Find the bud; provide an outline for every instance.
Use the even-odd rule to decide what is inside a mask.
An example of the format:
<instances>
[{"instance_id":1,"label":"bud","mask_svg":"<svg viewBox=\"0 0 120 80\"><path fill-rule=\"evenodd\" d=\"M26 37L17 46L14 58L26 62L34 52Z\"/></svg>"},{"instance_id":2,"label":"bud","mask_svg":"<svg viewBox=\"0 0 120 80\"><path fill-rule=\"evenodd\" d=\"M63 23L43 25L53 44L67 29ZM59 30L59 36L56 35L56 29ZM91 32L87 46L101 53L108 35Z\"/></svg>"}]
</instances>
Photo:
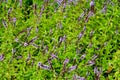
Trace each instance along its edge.
<instances>
[{"instance_id":1,"label":"bud","mask_svg":"<svg viewBox=\"0 0 120 80\"><path fill-rule=\"evenodd\" d=\"M28 42L27 44L25 41L24 46L28 46Z\"/></svg>"},{"instance_id":2,"label":"bud","mask_svg":"<svg viewBox=\"0 0 120 80\"><path fill-rule=\"evenodd\" d=\"M72 66L69 68L68 69L69 72L74 70L78 67L76 66Z\"/></svg>"},{"instance_id":3,"label":"bud","mask_svg":"<svg viewBox=\"0 0 120 80\"><path fill-rule=\"evenodd\" d=\"M20 6L21 8L22 6L22 0L19 0Z\"/></svg>"},{"instance_id":4,"label":"bud","mask_svg":"<svg viewBox=\"0 0 120 80\"><path fill-rule=\"evenodd\" d=\"M57 58L57 57L55 54L51 54L52 59L53 58Z\"/></svg>"},{"instance_id":5,"label":"bud","mask_svg":"<svg viewBox=\"0 0 120 80\"><path fill-rule=\"evenodd\" d=\"M83 29L84 32L86 30L86 26L84 26Z\"/></svg>"},{"instance_id":6,"label":"bud","mask_svg":"<svg viewBox=\"0 0 120 80\"><path fill-rule=\"evenodd\" d=\"M16 20L18 19L14 18L12 19L13 21L14 26L16 26Z\"/></svg>"},{"instance_id":7,"label":"bud","mask_svg":"<svg viewBox=\"0 0 120 80\"><path fill-rule=\"evenodd\" d=\"M86 54L83 54L80 58L82 61L86 56Z\"/></svg>"},{"instance_id":8,"label":"bud","mask_svg":"<svg viewBox=\"0 0 120 80\"><path fill-rule=\"evenodd\" d=\"M48 70L50 70L50 67L41 63L42 62L38 62L38 68L42 68Z\"/></svg>"},{"instance_id":9,"label":"bud","mask_svg":"<svg viewBox=\"0 0 120 80\"><path fill-rule=\"evenodd\" d=\"M83 31L78 35L78 39L81 39L84 33L84 31Z\"/></svg>"},{"instance_id":10,"label":"bud","mask_svg":"<svg viewBox=\"0 0 120 80\"><path fill-rule=\"evenodd\" d=\"M17 59L21 59L23 57L21 56L17 56Z\"/></svg>"},{"instance_id":11,"label":"bud","mask_svg":"<svg viewBox=\"0 0 120 80\"><path fill-rule=\"evenodd\" d=\"M87 80L83 77L78 76L77 79L80 80Z\"/></svg>"},{"instance_id":12,"label":"bud","mask_svg":"<svg viewBox=\"0 0 120 80\"><path fill-rule=\"evenodd\" d=\"M94 13L94 0L92 0L90 3L90 11Z\"/></svg>"},{"instance_id":13,"label":"bud","mask_svg":"<svg viewBox=\"0 0 120 80\"><path fill-rule=\"evenodd\" d=\"M15 17L14 19L13 17L13 21L15 24L17 19Z\"/></svg>"},{"instance_id":14,"label":"bud","mask_svg":"<svg viewBox=\"0 0 120 80\"><path fill-rule=\"evenodd\" d=\"M94 71L95 77L96 80L100 80L100 74L102 73L102 69L101 66L98 70L98 67L94 67Z\"/></svg>"},{"instance_id":15,"label":"bud","mask_svg":"<svg viewBox=\"0 0 120 80\"><path fill-rule=\"evenodd\" d=\"M0 61L4 60L4 54L1 54L0 57Z\"/></svg>"},{"instance_id":16,"label":"bud","mask_svg":"<svg viewBox=\"0 0 120 80\"><path fill-rule=\"evenodd\" d=\"M94 0L92 0L90 3L90 7L94 6Z\"/></svg>"},{"instance_id":17,"label":"bud","mask_svg":"<svg viewBox=\"0 0 120 80\"><path fill-rule=\"evenodd\" d=\"M65 66L69 61L69 59L65 59L63 63Z\"/></svg>"},{"instance_id":18,"label":"bud","mask_svg":"<svg viewBox=\"0 0 120 80\"><path fill-rule=\"evenodd\" d=\"M8 14L9 16L12 11L12 9L11 7L8 11Z\"/></svg>"},{"instance_id":19,"label":"bud","mask_svg":"<svg viewBox=\"0 0 120 80\"><path fill-rule=\"evenodd\" d=\"M38 33L39 29L38 30L38 25L36 28L36 32Z\"/></svg>"},{"instance_id":20,"label":"bud","mask_svg":"<svg viewBox=\"0 0 120 80\"><path fill-rule=\"evenodd\" d=\"M2 21L4 28L7 28L7 22L4 20L2 20Z\"/></svg>"},{"instance_id":21,"label":"bud","mask_svg":"<svg viewBox=\"0 0 120 80\"><path fill-rule=\"evenodd\" d=\"M38 68L42 67L41 66L41 62L38 62Z\"/></svg>"},{"instance_id":22,"label":"bud","mask_svg":"<svg viewBox=\"0 0 120 80\"><path fill-rule=\"evenodd\" d=\"M95 62L94 60L90 60L87 64L87 65L92 66L96 63Z\"/></svg>"},{"instance_id":23,"label":"bud","mask_svg":"<svg viewBox=\"0 0 120 80\"><path fill-rule=\"evenodd\" d=\"M95 54L92 56L92 60L95 60L98 56L99 55Z\"/></svg>"}]
</instances>

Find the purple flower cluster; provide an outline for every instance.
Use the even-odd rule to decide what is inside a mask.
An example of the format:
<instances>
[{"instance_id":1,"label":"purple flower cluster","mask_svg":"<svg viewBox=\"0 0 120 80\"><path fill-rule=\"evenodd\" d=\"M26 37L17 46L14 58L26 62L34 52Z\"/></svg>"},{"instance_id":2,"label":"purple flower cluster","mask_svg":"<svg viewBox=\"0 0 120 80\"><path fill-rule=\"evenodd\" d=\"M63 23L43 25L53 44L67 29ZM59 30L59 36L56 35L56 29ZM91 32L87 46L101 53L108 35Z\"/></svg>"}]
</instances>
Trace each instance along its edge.
<instances>
[{"instance_id":1,"label":"purple flower cluster","mask_svg":"<svg viewBox=\"0 0 120 80\"><path fill-rule=\"evenodd\" d=\"M100 80L100 75L102 72L102 68L100 67L101 68L95 67L94 68L95 80Z\"/></svg>"},{"instance_id":2,"label":"purple flower cluster","mask_svg":"<svg viewBox=\"0 0 120 80\"><path fill-rule=\"evenodd\" d=\"M95 64L95 61L98 56L99 55L94 54L92 57L92 59L88 61L87 65L92 66Z\"/></svg>"},{"instance_id":3,"label":"purple flower cluster","mask_svg":"<svg viewBox=\"0 0 120 80\"><path fill-rule=\"evenodd\" d=\"M4 54L0 54L0 61L3 61L4 59Z\"/></svg>"},{"instance_id":4,"label":"purple flower cluster","mask_svg":"<svg viewBox=\"0 0 120 80\"><path fill-rule=\"evenodd\" d=\"M75 74L73 76L73 80L86 80L84 77L78 76Z\"/></svg>"},{"instance_id":5,"label":"purple flower cluster","mask_svg":"<svg viewBox=\"0 0 120 80\"><path fill-rule=\"evenodd\" d=\"M50 70L50 67L41 63L42 62L38 62L38 68L47 69L45 70Z\"/></svg>"}]
</instances>

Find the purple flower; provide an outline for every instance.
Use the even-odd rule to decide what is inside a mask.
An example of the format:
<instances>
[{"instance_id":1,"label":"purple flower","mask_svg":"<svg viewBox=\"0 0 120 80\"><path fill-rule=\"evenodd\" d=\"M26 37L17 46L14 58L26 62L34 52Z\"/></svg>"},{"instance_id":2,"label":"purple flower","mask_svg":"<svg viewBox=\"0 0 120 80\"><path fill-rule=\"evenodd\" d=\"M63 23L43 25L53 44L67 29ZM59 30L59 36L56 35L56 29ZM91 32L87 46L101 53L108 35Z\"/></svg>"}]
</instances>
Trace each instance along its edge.
<instances>
[{"instance_id":1,"label":"purple flower","mask_svg":"<svg viewBox=\"0 0 120 80\"><path fill-rule=\"evenodd\" d=\"M69 61L69 59L65 59L63 63L63 70L62 71L63 73L66 72L66 65ZM68 68L68 70L69 70L69 69Z\"/></svg>"},{"instance_id":2,"label":"purple flower","mask_svg":"<svg viewBox=\"0 0 120 80\"><path fill-rule=\"evenodd\" d=\"M69 4L70 3L74 0L68 0Z\"/></svg>"},{"instance_id":3,"label":"purple flower","mask_svg":"<svg viewBox=\"0 0 120 80\"><path fill-rule=\"evenodd\" d=\"M42 62L38 62L38 68L42 68L48 70L50 70L50 67L41 63Z\"/></svg>"},{"instance_id":4,"label":"purple flower","mask_svg":"<svg viewBox=\"0 0 120 80\"><path fill-rule=\"evenodd\" d=\"M41 68L48 70L50 70L50 67L46 65L42 65Z\"/></svg>"},{"instance_id":5,"label":"purple flower","mask_svg":"<svg viewBox=\"0 0 120 80\"><path fill-rule=\"evenodd\" d=\"M65 59L63 63L65 66L69 61L69 59Z\"/></svg>"},{"instance_id":6,"label":"purple flower","mask_svg":"<svg viewBox=\"0 0 120 80\"><path fill-rule=\"evenodd\" d=\"M95 61L94 60L90 60L87 64L87 65L91 66L95 64Z\"/></svg>"},{"instance_id":7,"label":"purple flower","mask_svg":"<svg viewBox=\"0 0 120 80\"><path fill-rule=\"evenodd\" d=\"M83 35L84 31L83 31L79 34L78 39L81 39Z\"/></svg>"},{"instance_id":8,"label":"purple flower","mask_svg":"<svg viewBox=\"0 0 120 80\"><path fill-rule=\"evenodd\" d=\"M59 42L62 42L63 38L62 35L59 40Z\"/></svg>"},{"instance_id":9,"label":"purple flower","mask_svg":"<svg viewBox=\"0 0 120 80\"><path fill-rule=\"evenodd\" d=\"M69 68L68 69L69 72L74 70L78 67L76 66L72 66Z\"/></svg>"},{"instance_id":10,"label":"purple flower","mask_svg":"<svg viewBox=\"0 0 120 80\"><path fill-rule=\"evenodd\" d=\"M73 80L77 80L77 75L75 74L74 73Z\"/></svg>"},{"instance_id":11,"label":"purple flower","mask_svg":"<svg viewBox=\"0 0 120 80\"><path fill-rule=\"evenodd\" d=\"M18 19L14 18L12 19L13 21L15 27L16 25L16 20Z\"/></svg>"},{"instance_id":12,"label":"purple flower","mask_svg":"<svg viewBox=\"0 0 120 80\"><path fill-rule=\"evenodd\" d=\"M90 3L90 12L93 12L94 14L94 0L92 0Z\"/></svg>"},{"instance_id":13,"label":"purple flower","mask_svg":"<svg viewBox=\"0 0 120 80\"><path fill-rule=\"evenodd\" d=\"M38 68L40 68L42 64L40 63L42 62L38 62Z\"/></svg>"},{"instance_id":14,"label":"purple flower","mask_svg":"<svg viewBox=\"0 0 120 80\"><path fill-rule=\"evenodd\" d=\"M85 14L84 12L79 16L78 21L80 21L82 17L83 18Z\"/></svg>"},{"instance_id":15,"label":"purple flower","mask_svg":"<svg viewBox=\"0 0 120 80\"><path fill-rule=\"evenodd\" d=\"M55 54L51 54L52 59L53 58L57 58L57 57Z\"/></svg>"},{"instance_id":16,"label":"purple flower","mask_svg":"<svg viewBox=\"0 0 120 80\"><path fill-rule=\"evenodd\" d=\"M78 76L77 79L80 80L85 80L85 78L83 77Z\"/></svg>"},{"instance_id":17,"label":"purple flower","mask_svg":"<svg viewBox=\"0 0 120 80\"><path fill-rule=\"evenodd\" d=\"M80 76L78 76L75 74L74 73L73 80L85 80L85 78Z\"/></svg>"},{"instance_id":18,"label":"purple flower","mask_svg":"<svg viewBox=\"0 0 120 80\"><path fill-rule=\"evenodd\" d=\"M42 14L45 8L43 5L40 12L40 17L42 17Z\"/></svg>"},{"instance_id":19,"label":"purple flower","mask_svg":"<svg viewBox=\"0 0 120 80\"><path fill-rule=\"evenodd\" d=\"M80 51L77 47L76 52L77 55Z\"/></svg>"},{"instance_id":20,"label":"purple flower","mask_svg":"<svg viewBox=\"0 0 120 80\"><path fill-rule=\"evenodd\" d=\"M50 61L56 58L57 60L58 58L55 54L51 53L50 52L50 56L52 57L48 58L48 62L52 62Z\"/></svg>"},{"instance_id":21,"label":"purple flower","mask_svg":"<svg viewBox=\"0 0 120 80\"><path fill-rule=\"evenodd\" d=\"M83 35L85 30L86 30L86 26L83 27L83 32L82 30L78 36L78 40L80 40L81 39Z\"/></svg>"},{"instance_id":22,"label":"purple flower","mask_svg":"<svg viewBox=\"0 0 120 80\"><path fill-rule=\"evenodd\" d=\"M9 16L12 11L12 9L11 7L8 11L8 14Z\"/></svg>"},{"instance_id":23,"label":"purple flower","mask_svg":"<svg viewBox=\"0 0 120 80\"><path fill-rule=\"evenodd\" d=\"M97 47L96 50L100 50L101 49Z\"/></svg>"},{"instance_id":24,"label":"purple flower","mask_svg":"<svg viewBox=\"0 0 120 80\"><path fill-rule=\"evenodd\" d=\"M86 26L84 26L83 29L84 32L86 30Z\"/></svg>"},{"instance_id":25,"label":"purple flower","mask_svg":"<svg viewBox=\"0 0 120 80\"><path fill-rule=\"evenodd\" d=\"M90 2L90 6L94 6L94 0L93 0Z\"/></svg>"},{"instance_id":26,"label":"purple flower","mask_svg":"<svg viewBox=\"0 0 120 80\"><path fill-rule=\"evenodd\" d=\"M38 25L36 28L36 32L38 33L39 29L38 30Z\"/></svg>"},{"instance_id":27,"label":"purple flower","mask_svg":"<svg viewBox=\"0 0 120 80\"><path fill-rule=\"evenodd\" d=\"M94 69L94 73L97 74L98 72L98 67L95 67Z\"/></svg>"},{"instance_id":28,"label":"purple flower","mask_svg":"<svg viewBox=\"0 0 120 80\"><path fill-rule=\"evenodd\" d=\"M63 41L65 41L66 37L66 35L63 36Z\"/></svg>"},{"instance_id":29,"label":"purple flower","mask_svg":"<svg viewBox=\"0 0 120 80\"><path fill-rule=\"evenodd\" d=\"M15 17L14 19L13 17L13 21L15 24L17 19Z\"/></svg>"},{"instance_id":30,"label":"purple flower","mask_svg":"<svg viewBox=\"0 0 120 80\"><path fill-rule=\"evenodd\" d=\"M58 5L60 6L63 0L57 0Z\"/></svg>"},{"instance_id":31,"label":"purple flower","mask_svg":"<svg viewBox=\"0 0 120 80\"><path fill-rule=\"evenodd\" d=\"M23 57L21 56L17 56L17 59L21 59Z\"/></svg>"},{"instance_id":32,"label":"purple flower","mask_svg":"<svg viewBox=\"0 0 120 80\"><path fill-rule=\"evenodd\" d=\"M1 54L0 57L0 61L4 60L4 54Z\"/></svg>"},{"instance_id":33,"label":"purple flower","mask_svg":"<svg viewBox=\"0 0 120 80\"><path fill-rule=\"evenodd\" d=\"M27 28L26 33L27 31L27 33L26 37L30 36L30 32L32 28L33 27Z\"/></svg>"},{"instance_id":34,"label":"purple flower","mask_svg":"<svg viewBox=\"0 0 120 80\"><path fill-rule=\"evenodd\" d=\"M28 46L28 42L27 44L25 41L24 46Z\"/></svg>"},{"instance_id":35,"label":"purple flower","mask_svg":"<svg viewBox=\"0 0 120 80\"><path fill-rule=\"evenodd\" d=\"M95 54L92 56L92 60L95 60L98 56L99 55Z\"/></svg>"},{"instance_id":36,"label":"purple flower","mask_svg":"<svg viewBox=\"0 0 120 80\"><path fill-rule=\"evenodd\" d=\"M48 46L45 47L45 51L47 54L48 50Z\"/></svg>"},{"instance_id":37,"label":"purple flower","mask_svg":"<svg viewBox=\"0 0 120 80\"><path fill-rule=\"evenodd\" d=\"M76 54L79 54L81 52L82 48L82 46L79 50L77 47L76 52Z\"/></svg>"},{"instance_id":38,"label":"purple flower","mask_svg":"<svg viewBox=\"0 0 120 80\"><path fill-rule=\"evenodd\" d=\"M82 61L86 56L85 52L80 58Z\"/></svg>"},{"instance_id":39,"label":"purple flower","mask_svg":"<svg viewBox=\"0 0 120 80\"><path fill-rule=\"evenodd\" d=\"M4 20L2 20L2 21L4 28L7 28L7 22Z\"/></svg>"},{"instance_id":40,"label":"purple flower","mask_svg":"<svg viewBox=\"0 0 120 80\"><path fill-rule=\"evenodd\" d=\"M101 66L98 70L98 67L95 67L94 69L94 73L98 75L100 75L102 71L102 70Z\"/></svg>"},{"instance_id":41,"label":"purple flower","mask_svg":"<svg viewBox=\"0 0 120 80\"><path fill-rule=\"evenodd\" d=\"M22 0L19 0L20 4L20 7L22 7Z\"/></svg>"},{"instance_id":42,"label":"purple flower","mask_svg":"<svg viewBox=\"0 0 120 80\"><path fill-rule=\"evenodd\" d=\"M107 9L107 4L105 2L103 8L100 12L101 13L106 13Z\"/></svg>"},{"instance_id":43,"label":"purple flower","mask_svg":"<svg viewBox=\"0 0 120 80\"><path fill-rule=\"evenodd\" d=\"M48 59L48 63L49 63L51 69L53 69L52 63L50 59Z\"/></svg>"},{"instance_id":44,"label":"purple flower","mask_svg":"<svg viewBox=\"0 0 120 80\"><path fill-rule=\"evenodd\" d=\"M63 4L65 10L66 7L66 3Z\"/></svg>"},{"instance_id":45,"label":"purple flower","mask_svg":"<svg viewBox=\"0 0 120 80\"><path fill-rule=\"evenodd\" d=\"M94 67L94 72L96 80L100 80L100 77L99 79L101 72L102 74L102 70L101 66L98 70L98 67Z\"/></svg>"},{"instance_id":46,"label":"purple flower","mask_svg":"<svg viewBox=\"0 0 120 80\"><path fill-rule=\"evenodd\" d=\"M85 22L88 22L88 19L95 14L91 11L90 10L85 20Z\"/></svg>"}]
</instances>

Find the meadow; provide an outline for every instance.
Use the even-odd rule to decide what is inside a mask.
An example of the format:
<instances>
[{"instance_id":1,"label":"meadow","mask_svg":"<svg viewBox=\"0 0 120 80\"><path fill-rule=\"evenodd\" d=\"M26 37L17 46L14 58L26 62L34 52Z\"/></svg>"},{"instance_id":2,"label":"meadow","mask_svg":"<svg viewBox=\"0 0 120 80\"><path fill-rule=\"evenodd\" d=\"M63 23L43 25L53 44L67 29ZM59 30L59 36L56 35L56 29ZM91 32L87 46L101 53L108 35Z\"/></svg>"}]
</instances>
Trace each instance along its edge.
<instances>
[{"instance_id":1,"label":"meadow","mask_svg":"<svg viewBox=\"0 0 120 80\"><path fill-rule=\"evenodd\" d=\"M0 0L0 80L120 80L120 0Z\"/></svg>"}]
</instances>

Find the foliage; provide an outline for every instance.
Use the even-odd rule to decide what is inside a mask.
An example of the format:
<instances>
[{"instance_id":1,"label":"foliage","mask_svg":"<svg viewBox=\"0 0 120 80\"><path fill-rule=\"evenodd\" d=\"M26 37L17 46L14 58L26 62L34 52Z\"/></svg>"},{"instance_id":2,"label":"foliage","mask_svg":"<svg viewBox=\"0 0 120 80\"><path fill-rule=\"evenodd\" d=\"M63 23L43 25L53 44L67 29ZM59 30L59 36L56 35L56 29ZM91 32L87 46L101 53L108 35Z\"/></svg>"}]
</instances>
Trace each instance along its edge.
<instances>
[{"instance_id":1,"label":"foliage","mask_svg":"<svg viewBox=\"0 0 120 80\"><path fill-rule=\"evenodd\" d=\"M120 11L119 0L94 0L93 4L91 0L51 0L11 0L1 0L0 3L0 80L8 80L12 79L19 80L59 80L72 80L70 79L77 80L108 80L106 79L113 80L120 80L120 63L119 65L120 57L120 30L119 32L120 26ZM94 11L91 11L92 7L95 7Z\"/></svg>"}]
</instances>

